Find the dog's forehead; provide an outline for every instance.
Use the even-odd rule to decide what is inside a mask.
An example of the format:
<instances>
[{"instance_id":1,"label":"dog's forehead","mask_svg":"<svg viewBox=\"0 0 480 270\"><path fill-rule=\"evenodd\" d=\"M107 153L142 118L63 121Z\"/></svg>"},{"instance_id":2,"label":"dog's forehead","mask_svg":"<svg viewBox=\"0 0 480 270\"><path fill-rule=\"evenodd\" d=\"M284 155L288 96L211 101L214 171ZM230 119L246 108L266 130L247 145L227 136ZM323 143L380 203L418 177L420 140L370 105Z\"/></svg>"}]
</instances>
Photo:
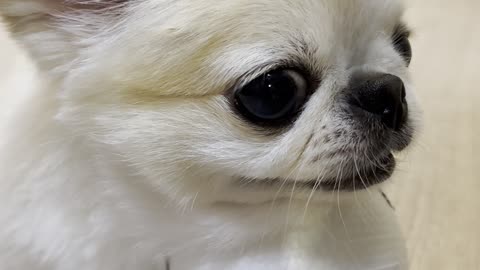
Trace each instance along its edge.
<instances>
[{"instance_id":1,"label":"dog's forehead","mask_svg":"<svg viewBox=\"0 0 480 270\"><path fill-rule=\"evenodd\" d=\"M158 14L159 21L163 19L166 10L176 10L185 20L196 19L191 23L200 22L208 22L210 27L234 23L240 26L245 25L260 27L267 24L275 23L279 26L286 26L303 28L308 27L327 29L329 25L352 27L368 24L379 23L386 23L397 20L402 13L403 7L401 0L273 0L184 0L168 1L144 0L142 12L144 17L147 12Z\"/></svg>"},{"instance_id":2,"label":"dog's forehead","mask_svg":"<svg viewBox=\"0 0 480 270\"><path fill-rule=\"evenodd\" d=\"M403 6L400 0L247 0L183 0L167 1L145 0L137 11L135 16L131 16L130 21L136 24L133 29L149 28L149 32L154 33L156 28L164 34L166 29L171 30L170 34L189 40L195 39L208 38L212 41L216 39L224 44L241 44L248 45L256 42L267 47L286 47L290 44L296 46L315 46L326 51L330 46L358 44L359 38L368 38L388 29L393 29L399 22L403 12Z\"/></svg>"},{"instance_id":3,"label":"dog's forehead","mask_svg":"<svg viewBox=\"0 0 480 270\"><path fill-rule=\"evenodd\" d=\"M334 56L334 51L343 49L347 50L356 49L366 44L362 40L373 40L382 33L391 29L400 22L403 11L402 2L395 0L299 0L295 1L287 0L247 0L245 1L232 1L222 8L223 13L220 17L221 23L218 30L226 30L234 42L248 44L256 41L269 47L276 47L279 51L296 49L300 47L307 48L311 51L317 50L319 54ZM211 22L210 26L216 25Z\"/></svg>"},{"instance_id":4,"label":"dog's forehead","mask_svg":"<svg viewBox=\"0 0 480 270\"><path fill-rule=\"evenodd\" d=\"M395 0L214 0L145 0L131 5L129 14L122 24L123 38L129 42L119 42L117 50L110 50L122 55L129 55L130 64L127 68L136 70L132 74L149 74L137 72L155 66L155 70L167 70L156 77L146 76L136 80L142 83L138 88L154 88L166 95L183 92L194 95L221 93L236 80L253 71L257 74L263 71L258 67L267 68L299 56L304 58L300 60L316 68L322 68L323 57L334 58L343 51L349 51L363 46L359 39L368 40L398 23L402 14L402 4ZM107 56L111 59L121 58Z\"/></svg>"},{"instance_id":5,"label":"dog's forehead","mask_svg":"<svg viewBox=\"0 0 480 270\"><path fill-rule=\"evenodd\" d=\"M339 28L361 31L365 25L382 25L396 23L404 10L401 0L265 0L164 0L160 1L152 0L145 0L141 2L132 3L132 6L138 7L135 18L144 23L147 18L151 21L151 25L157 24L170 24L183 26L187 25L193 29L195 25L199 27L204 26L208 27L215 31L242 31L246 28L254 32L257 26L261 30L270 27L274 28L276 32L281 32L283 27L287 27L287 31L294 29L302 30L309 29L314 29L327 31L340 30Z\"/></svg>"}]
</instances>

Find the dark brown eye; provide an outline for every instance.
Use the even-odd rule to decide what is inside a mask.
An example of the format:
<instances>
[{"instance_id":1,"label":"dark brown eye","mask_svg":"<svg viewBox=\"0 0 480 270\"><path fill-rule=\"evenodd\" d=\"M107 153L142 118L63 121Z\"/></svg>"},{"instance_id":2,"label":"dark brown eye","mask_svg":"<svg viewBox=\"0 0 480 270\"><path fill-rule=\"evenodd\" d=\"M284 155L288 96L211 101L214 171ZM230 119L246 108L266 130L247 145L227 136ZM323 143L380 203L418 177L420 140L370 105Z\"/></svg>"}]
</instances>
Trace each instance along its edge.
<instances>
[{"instance_id":1,"label":"dark brown eye","mask_svg":"<svg viewBox=\"0 0 480 270\"><path fill-rule=\"evenodd\" d=\"M307 93L307 82L303 75L293 70L277 70L263 74L235 92L235 105L243 115L251 121L269 125L279 125L295 117L306 101Z\"/></svg>"},{"instance_id":2,"label":"dark brown eye","mask_svg":"<svg viewBox=\"0 0 480 270\"><path fill-rule=\"evenodd\" d=\"M409 65L412 59L412 48L409 40L410 34L410 32L407 27L403 25L398 25L395 29L394 33L392 37L393 44L395 48L405 60L407 64L408 65Z\"/></svg>"}]
</instances>

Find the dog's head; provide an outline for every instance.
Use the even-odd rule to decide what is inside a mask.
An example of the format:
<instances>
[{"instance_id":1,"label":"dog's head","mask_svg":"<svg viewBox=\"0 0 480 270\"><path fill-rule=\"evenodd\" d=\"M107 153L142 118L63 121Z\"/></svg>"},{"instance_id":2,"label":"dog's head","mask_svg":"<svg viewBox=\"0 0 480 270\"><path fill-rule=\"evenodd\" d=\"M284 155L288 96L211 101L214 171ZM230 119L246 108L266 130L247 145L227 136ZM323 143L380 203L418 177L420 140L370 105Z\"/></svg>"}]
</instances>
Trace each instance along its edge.
<instances>
[{"instance_id":1,"label":"dog's head","mask_svg":"<svg viewBox=\"0 0 480 270\"><path fill-rule=\"evenodd\" d=\"M120 157L118 161L158 191L179 200L202 198L206 201L223 201L258 202L293 193L305 195L313 191L362 189L381 182L390 177L396 165L392 153L403 150L411 141L415 124L415 104L408 72L411 55L408 31L402 21L402 6L398 1L362 0L224 0L1 0L0 8L16 37L28 49L43 73L58 89L59 108L57 120L63 122L79 134Z\"/></svg>"}]
</instances>

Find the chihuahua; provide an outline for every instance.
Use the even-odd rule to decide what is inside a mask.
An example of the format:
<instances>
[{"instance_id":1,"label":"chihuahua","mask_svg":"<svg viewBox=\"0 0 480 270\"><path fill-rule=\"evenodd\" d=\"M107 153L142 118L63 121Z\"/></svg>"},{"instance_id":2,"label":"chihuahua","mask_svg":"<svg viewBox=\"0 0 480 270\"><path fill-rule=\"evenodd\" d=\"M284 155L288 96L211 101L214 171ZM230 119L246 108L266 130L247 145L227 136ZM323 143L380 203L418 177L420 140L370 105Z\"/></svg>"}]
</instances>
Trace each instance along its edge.
<instances>
[{"instance_id":1,"label":"chihuahua","mask_svg":"<svg viewBox=\"0 0 480 270\"><path fill-rule=\"evenodd\" d=\"M387 204L379 188L396 170L396 154L411 144L418 123L417 108L408 69L412 55L408 29L403 20L403 4L398 0L0 0L0 11L14 40L26 50L35 64L36 73L26 94L19 96L14 88L3 90L15 101L0 126L0 270L255 270L272 269L340 270L407 269L405 245L392 209Z\"/></svg>"}]
</instances>

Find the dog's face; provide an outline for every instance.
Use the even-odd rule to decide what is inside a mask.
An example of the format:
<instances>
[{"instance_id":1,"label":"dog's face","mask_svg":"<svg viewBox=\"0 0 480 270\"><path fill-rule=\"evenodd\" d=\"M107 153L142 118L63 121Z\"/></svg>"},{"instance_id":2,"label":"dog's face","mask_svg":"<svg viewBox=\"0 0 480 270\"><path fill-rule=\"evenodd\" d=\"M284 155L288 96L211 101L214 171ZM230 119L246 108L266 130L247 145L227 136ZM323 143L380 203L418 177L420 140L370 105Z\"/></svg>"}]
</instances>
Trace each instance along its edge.
<instances>
[{"instance_id":1,"label":"dog's face","mask_svg":"<svg viewBox=\"0 0 480 270\"><path fill-rule=\"evenodd\" d=\"M403 150L410 142L413 134L415 106L408 70L411 54L407 30L401 20L402 6L398 1L362 0L232 0L224 1L202 0L128 0L118 1L2 0L0 10L6 15L13 31L31 52L41 68L59 87L60 106L57 119L109 152L133 174L147 180L142 183L181 202L196 198L205 202L230 201L253 203L289 195L306 196L314 192L321 197L322 191L363 189L388 179L396 166L392 153Z\"/></svg>"}]
</instances>

